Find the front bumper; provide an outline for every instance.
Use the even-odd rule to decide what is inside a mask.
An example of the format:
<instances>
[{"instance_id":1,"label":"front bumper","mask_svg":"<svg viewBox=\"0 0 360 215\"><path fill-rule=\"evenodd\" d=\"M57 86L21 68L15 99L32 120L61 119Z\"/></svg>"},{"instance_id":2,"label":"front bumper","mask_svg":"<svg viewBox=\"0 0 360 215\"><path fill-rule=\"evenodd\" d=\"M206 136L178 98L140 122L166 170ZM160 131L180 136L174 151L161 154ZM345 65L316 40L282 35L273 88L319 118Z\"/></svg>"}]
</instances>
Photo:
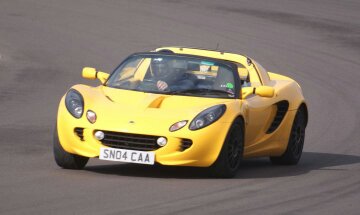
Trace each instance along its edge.
<instances>
[{"instance_id":1,"label":"front bumper","mask_svg":"<svg viewBox=\"0 0 360 215\"><path fill-rule=\"evenodd\" d=\"M165 146L155 150L155 161L163 165L186 166L208 167L212 165L216 160L220 152L228 131L232 123L226 123L218 121L202 129L192 131L188 129L188 124L180 130L173 132L168 131L169 126L165 125L150 123L140 125L136 125L116 123L114 121L102 122L100 121L93 124L89 123L84 115L79 119L73 118L67 111L64 105L60 105L57 120L57 125L59 140L65 151L87 157L99 157L101 147L107 147L100 141L94 138L94 132L97 130L119 132L130 134L137 134L159 136L167 138L168 142ZM182 139L190 139L192 143L191 147L185 150L181 149ZM75 128L83 128L82 137L75 130Z\"/></svg>"}]
</instances>

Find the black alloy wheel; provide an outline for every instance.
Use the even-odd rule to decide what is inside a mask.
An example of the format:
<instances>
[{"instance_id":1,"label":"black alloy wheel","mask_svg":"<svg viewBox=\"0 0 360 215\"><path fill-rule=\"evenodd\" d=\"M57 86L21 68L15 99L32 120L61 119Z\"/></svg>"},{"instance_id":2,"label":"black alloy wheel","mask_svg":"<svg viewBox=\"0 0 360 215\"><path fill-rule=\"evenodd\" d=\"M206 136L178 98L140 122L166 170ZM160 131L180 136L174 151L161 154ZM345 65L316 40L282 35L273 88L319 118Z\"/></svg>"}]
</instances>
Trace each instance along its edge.
<instances>
[{"instance_id":1,"label":"black alloy wheel","mask_svg":"<svg viewBox=\"0 0 360 215\"><path fill-rule=\"evenodd\" d=\"M242 156L242 149L243 149L242 145L243 141L243 137L242 135L238 135L240 130L241 130L239 125L237 124L235 124L230 133L230 137L229 138L227 148L228 146L228 154L227 158L228 158L229 167L232 169L236 169L238 166L241 160Z\"/></svg>"},{"instance_id":2,"label":"black alloy wheel","mask_svg":"<svg viewBox=\"0 0 360 215\"><path fill-rule=\"evenodd\" d=\"M306 126L305 111L303 107L300 107L297 112L293 123L287 148L283 155L282 155L278 157L270 157L270 159L273 164L288 165L296 165L299 161L301 157L303 149L305 137L305 130Z\"/></svg>"},{"instance_id":3,"label":"black alloy wheel","mask_svg":"<svg viewBox=\"0 0 360 215\"><path fill-rule=\"evenodd\" d=\"M214 164L210 168L211 172L214 177L223 178L230 178L235 176L239 167L243 157L244 145L244 129L243 122L240 118L234 122L230 128L224 143L221 151L217 159Z\"/></svg>"},{"instance_id":4,"label":"black alloy wheel","mask_svg":"<svg viewBox=\"0 0 360 215\"><path fill-rule=\"evenodd\" d=\"M88 157L84 157L79 155L72 154L65 151L62 147L60 143L57 130L57 126L55 126L53 140L53 148L54 158L57 165L65 169L75 169L80 170L78 169L83 169L87 163L89 159Z\"/></svg>"}]
</instances>

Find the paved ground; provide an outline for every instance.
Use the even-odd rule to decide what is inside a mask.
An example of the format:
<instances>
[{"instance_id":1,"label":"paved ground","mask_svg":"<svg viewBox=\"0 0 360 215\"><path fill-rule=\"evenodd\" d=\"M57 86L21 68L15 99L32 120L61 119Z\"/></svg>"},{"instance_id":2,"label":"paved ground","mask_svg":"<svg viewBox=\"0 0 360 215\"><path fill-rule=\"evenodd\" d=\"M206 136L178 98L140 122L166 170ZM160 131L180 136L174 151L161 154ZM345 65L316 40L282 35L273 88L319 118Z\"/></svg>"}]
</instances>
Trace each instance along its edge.
<instances>
[{"instance_id":1,"label":"paved ground","mask_svg":"<svg viewBox=\"0 0 360 215\"><path fill-rule=\"evenodd\" d=\"M88 0L76 1L34 0L20 1L0 0L0 213L7 214L220 214L238 214L246 212L252 214L359 214L360 190L360 83L360 2L331 0L293 1L276 0L270 1L192 1L170 0L142 1ZM228 180L208 179L197 169L148 167L100 162L93 159L84 171L62 170L55 165L52 156L52 131L60 98L71 85L78 83L96 83L80 79L82 66L93 66L109 72L131 52L150 50L162 45L182 45L215 48L219 42L221 49L248 54L260 62L271 71L283 73L298 80L309 103L310 119L307 131L305 151L299 165L295 167L283 167L271 166L267 159L246 161L236 178Z\"/></svg>"}]
</instances>

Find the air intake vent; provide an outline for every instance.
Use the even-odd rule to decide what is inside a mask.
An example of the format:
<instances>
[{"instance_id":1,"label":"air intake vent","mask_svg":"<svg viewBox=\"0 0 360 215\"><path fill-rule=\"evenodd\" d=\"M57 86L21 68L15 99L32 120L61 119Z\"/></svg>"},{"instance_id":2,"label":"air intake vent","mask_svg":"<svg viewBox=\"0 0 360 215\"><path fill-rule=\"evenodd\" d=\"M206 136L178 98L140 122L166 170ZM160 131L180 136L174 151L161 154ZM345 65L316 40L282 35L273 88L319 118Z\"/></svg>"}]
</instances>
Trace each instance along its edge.
<instances>
[{"instance_id":1,"label":"air intake vent","mask_svg":"<svg viewBox=\"0 0 360 215\"><path fill-rule=\"evenodd\" d=\"M182 139L181 141L180 150L183 151L184 151L192 146L192 140L188 139Z\"/></svg>"},{"instance_id":2,"label":"air intake vent","mask_svg":"<svg viewBox=\"0 0 360 215\"><path fill-rule=\"evenodd\" d=\"M285 115L288 110L289 106L289 102L285 100L284 100L274 104L277 106L277 110L273 121L268 129L266 133L269 134L273 132L278 128L282 121L285 116Z\"/></svg>"},{"instance_id":3,"label":"air intake vent","mask_svg":"<svg viewBox=\"0 0 360 215\"><path fill-rule=\"evenodd\" d=\"M80 139L81 140L83 141L84 140L83 133L84 128L80 128L78 127L74 129L74 131L76 134Z\"/></svg>"}]
</instances>

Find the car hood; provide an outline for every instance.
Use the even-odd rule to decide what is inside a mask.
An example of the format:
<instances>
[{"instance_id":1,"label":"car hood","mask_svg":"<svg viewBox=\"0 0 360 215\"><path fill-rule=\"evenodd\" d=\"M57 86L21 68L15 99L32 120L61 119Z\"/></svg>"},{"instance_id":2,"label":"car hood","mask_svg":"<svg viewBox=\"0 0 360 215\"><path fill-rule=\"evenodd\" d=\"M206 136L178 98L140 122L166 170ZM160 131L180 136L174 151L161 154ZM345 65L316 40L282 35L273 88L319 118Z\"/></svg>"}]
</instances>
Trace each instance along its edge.
<instances>
[{"instance_id":1,"label":"car hood","mask_svg":"<svg viewBox=\"0 0 360 215\"><path fill-rule=\"evenodd\" d=\"M175 111L200 108L206 106L206 107L212 104L216 104L221 103L221 99L214 98L194 97L189 96L177 95L158 94L141 92L137 91L133 91L117 89L107 87L103 87L101 90L106 97L115 103L120 104L125 107L135 108L140 110L149 109L167 110L171 110Z\"/></svg>"},{"instance_id":2,"label":"car hood","mask_svg":"<svg viewBox=\"0 0 360 215\"><path fill-rule=\"evenodd\" d=\"M113 126L115 124L122 128L126 125L133 124L142 127L151 125L156 127L165 126L167 130L170 125L182 120L188 120L189 122L198 114L206 108L219 104L225 104L234 101L230 99L210 98L172 95L148 93L111 88L105 86L93 87L82 85L76 85L73 88L79 91L84 96L85 111L90 110L96 112L98 118L96 123L106 127L111 124Z\"/></svg>"}]
</instances>

